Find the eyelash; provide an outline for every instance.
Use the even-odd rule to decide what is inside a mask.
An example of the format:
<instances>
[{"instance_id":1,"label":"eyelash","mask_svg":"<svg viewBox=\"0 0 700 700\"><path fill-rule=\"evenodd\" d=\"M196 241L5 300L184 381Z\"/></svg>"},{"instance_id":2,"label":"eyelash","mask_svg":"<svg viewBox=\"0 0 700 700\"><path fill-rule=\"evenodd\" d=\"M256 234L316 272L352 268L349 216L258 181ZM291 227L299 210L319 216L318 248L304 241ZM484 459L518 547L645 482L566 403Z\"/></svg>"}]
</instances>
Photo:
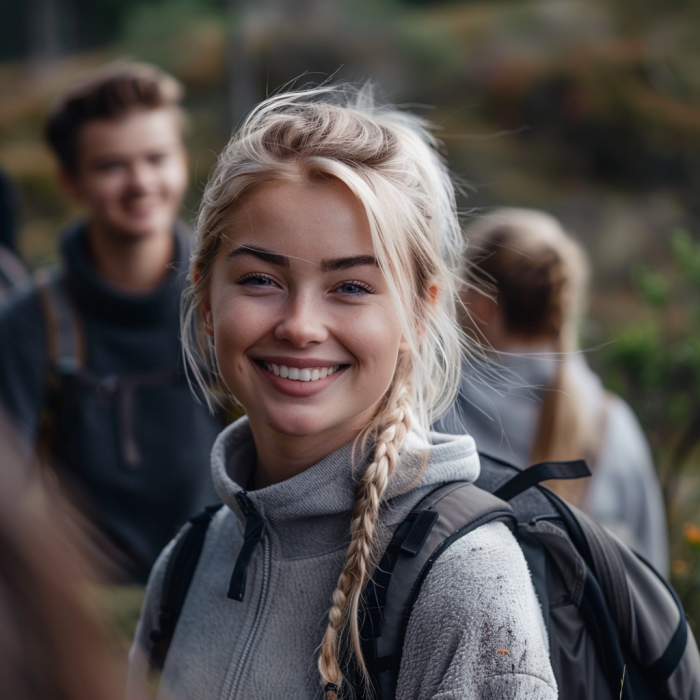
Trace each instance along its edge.
<instances>
[{"instance_id":1,"label":"eyelash","mask_svg":"<svg viewBox=\"0 0 700 700\"><path fill-rule=\"evenodd\" d=\"M247 280L254 279L260 279L265 280L273 284L277 284L275 280L267 275L260 273L247 273L241 277L238 281L239 285L243 283Z\"/></svg>"},{"instance_id":2,"label":"eyelash","mask_svg":"<svg viewBox=\"0 0 700 700\"><path fill-rule=\"evenodd\" d=\"M375 289L369 285L363 282L356 280L349 280L339 283L341 284L336 285L335 290L337 290L342 287L346 285L356 286L362 289L369 294L373 294L375 291Z\"/></svg>"},{"instance_id":3,"label":"eyelash","mask_svg":"<svg viewBox=\"0 0 700 700\"><path fill-rule=\"evenodd\" d=\"M346 280L337 285L336 286L333 291L336 291L345 285L349 285L358 287L370 294L373 294L376 290L370 285L364 282L357 280ZM238 281L239 284L243 284L247 280L255 280L253 279L265 280L272 284L277 285L277 283L274 279L263 273L251 273L244 274ZM347 295L351 296L352 294Z\"/></svg>"}]
</instances>

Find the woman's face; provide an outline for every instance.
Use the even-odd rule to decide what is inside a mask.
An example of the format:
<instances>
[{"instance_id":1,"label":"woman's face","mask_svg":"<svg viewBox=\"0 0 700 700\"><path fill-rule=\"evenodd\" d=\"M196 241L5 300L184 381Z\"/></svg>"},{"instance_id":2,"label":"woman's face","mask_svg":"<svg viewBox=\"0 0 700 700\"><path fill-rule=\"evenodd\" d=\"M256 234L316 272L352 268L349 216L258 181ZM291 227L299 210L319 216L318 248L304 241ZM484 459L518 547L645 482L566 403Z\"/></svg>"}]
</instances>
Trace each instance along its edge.
<instances>
[{"instance_id":1,"label":"woman's face","mask_svg":"<svg viewBox=\"0 0 700 700\"><path fill-rule=\"evenodd\" d=\"M376 263L368 221L362 206L343 183L331 180L268 183L254 191L237 212L214 263L209 297L202 306L208 332L213 335L218 366L225 384L245 408L254 429L264 426L282 435L297 437L316 435L339 428L348 441L371 420L394 375L399 353L405 350L401 328L389 294L388 284Z\"/></svg>"}]
</instances>

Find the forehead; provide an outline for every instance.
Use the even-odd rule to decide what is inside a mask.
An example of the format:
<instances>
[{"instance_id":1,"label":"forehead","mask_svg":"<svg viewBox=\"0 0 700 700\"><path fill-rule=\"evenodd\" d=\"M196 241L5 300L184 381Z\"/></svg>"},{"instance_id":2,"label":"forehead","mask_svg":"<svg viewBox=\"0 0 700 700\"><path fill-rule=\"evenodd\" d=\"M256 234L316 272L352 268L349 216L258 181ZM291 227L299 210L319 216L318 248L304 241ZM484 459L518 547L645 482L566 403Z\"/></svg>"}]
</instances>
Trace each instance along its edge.
<instances>
[{"instance_id":1,"label":"forehead","mask_svg":"<svg viewBox=\"0 0 700 700\"><path fill-rule=\"evenodd\" d=\"M146 110L133 110L116 119L100 119L90 120L81 127L77 137L78 156L82 160L109 155L122 155L126 157L136 155L146 150L168 148L179 145L182 140L182 127L180 115L171 107Z\"/></svg>"},{"instance_id":2,"label":"forehead","mask_svg":"<svg viewBox=\"0 0 700 700\"><path fill-rule=\"evenodd\" d=\"M308 181L302 179L269 183L259 187L247 197L232 219L228 237L232 243L260 246L290 257L318 263L323 259L373 254L373 245L368 219L362 204L346 185L337 180L329 179Z\"/></svg>"}]
</instances>

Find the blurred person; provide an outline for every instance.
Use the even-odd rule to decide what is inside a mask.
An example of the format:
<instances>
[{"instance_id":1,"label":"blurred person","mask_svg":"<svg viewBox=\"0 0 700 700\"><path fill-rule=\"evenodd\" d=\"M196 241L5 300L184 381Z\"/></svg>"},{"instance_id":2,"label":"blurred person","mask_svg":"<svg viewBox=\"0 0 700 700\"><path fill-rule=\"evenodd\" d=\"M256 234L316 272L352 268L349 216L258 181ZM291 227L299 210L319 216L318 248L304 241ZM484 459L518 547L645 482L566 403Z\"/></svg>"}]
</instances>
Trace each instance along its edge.
<instances>
[{"instance_id":1,"label":"blurred person","mask_svg":"<svg viewBox=\"0 0 700 700\"><path fill-rule=\"evenodd\" d=\"M460 393L452 410L438 425L443 432L467 432L474 437L480 451L524 468L542 461L586 458L593 475L590 479L548 482L563 497L586 510L654 564L665 575L668 570L667 526L663 501L649 446L637 419L627 402L607 391L578 350L578 330L586 302L589 272L586 254L551 215L535 210L502 208L475 222L468 232L469 243L465 271L463 326L465 330L488 347L484 364L465 360Z\"/></svg>"},{"instance_id":2,"label":"blurred person","mask_svg":"<svg viewBox=\"0 0 700 700\"><path fill-rule=\"evenodd\" d=\"M180 296L191 249L191 231L176 219L187 183L187 159L183 141L182 87L174 78L149 65L124 64L107 68L70 87L53 105L46 126L46 137L58 160L60 182L65 192L84 206L85 218L68 226L61 236L61 265L58 269L40 271L35 284L17 296L0 311L0 397L26 437L54 469L64 487L97 526L115 556L114 579L144 583L159 552L188 517L216 498L208 467L209 451L222 424L192 397L182 366L179 333Z\"/></svg>"},{"instance_id":3,"label":"blurred person","mask_svg":"<svg viewBox=\"0 0 700 700\"><path fill-rule=\"evenodd\" d=\"M17 238L20 202L16 187L7 173L0 169L0 303L11 289L28 279L28 272L17 251Z\"/></svg>"},{"instance_id":4,"label":"blurred person","mask_svg":"<svg viewBox=\"0 0 700 700\"><path fill-rule=\"evenodd\" d=\"M0 417L0 700L121 700L124 690L124 674L108 647L105 632L94 603L93 588L97 580L91 567L81 552L78 524L72 517L73 513L57 493L36 483L30 484L6 417L3 413Z\"/></svg>"}]
</instances>

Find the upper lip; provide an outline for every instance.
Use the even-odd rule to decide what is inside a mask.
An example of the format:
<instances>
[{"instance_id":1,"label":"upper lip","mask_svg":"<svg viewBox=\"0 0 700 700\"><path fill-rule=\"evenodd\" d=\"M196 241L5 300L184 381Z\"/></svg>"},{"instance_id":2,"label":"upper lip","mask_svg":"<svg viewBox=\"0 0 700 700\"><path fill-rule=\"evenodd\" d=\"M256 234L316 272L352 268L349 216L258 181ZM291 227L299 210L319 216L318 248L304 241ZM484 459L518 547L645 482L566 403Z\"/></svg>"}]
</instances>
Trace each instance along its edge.
<instances>
[{"instance_id":1,"label":"upper lip","mask_svg":"<svg viewBox=\"0 0 700 700\"><path fill-rule=\"evenodd\" d=\"M302 369L308 368L308 369L329 367L333 367L344 364L350 364L347 362L340 362L335 360L331 360L311 358L298 358L274 356L266 356L264 357L253 357L252 359L256 361L260 361Z\"/></svg>"}]
</instances>

